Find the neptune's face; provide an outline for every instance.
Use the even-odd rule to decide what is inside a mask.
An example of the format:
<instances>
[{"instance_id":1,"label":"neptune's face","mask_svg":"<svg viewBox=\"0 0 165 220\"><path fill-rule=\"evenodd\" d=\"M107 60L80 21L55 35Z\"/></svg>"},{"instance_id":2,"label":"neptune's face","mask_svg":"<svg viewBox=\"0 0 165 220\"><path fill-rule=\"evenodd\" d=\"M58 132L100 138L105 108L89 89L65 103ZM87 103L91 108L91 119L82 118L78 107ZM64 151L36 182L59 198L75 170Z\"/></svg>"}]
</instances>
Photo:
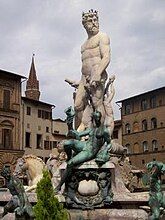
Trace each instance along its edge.
<instances>
[{"instance_id":1,"label":"neptune's face","mask_svg":"<svg viewBox=\"0 0 165 220\"><path fill-rule=\"evenodd\" d=\"M84 29L85 27L86 31L92 35L96 35L99 31L99 25L98 18L95 16L89 16L86 20L84 24Z\"/></svg>"}]
</instances>

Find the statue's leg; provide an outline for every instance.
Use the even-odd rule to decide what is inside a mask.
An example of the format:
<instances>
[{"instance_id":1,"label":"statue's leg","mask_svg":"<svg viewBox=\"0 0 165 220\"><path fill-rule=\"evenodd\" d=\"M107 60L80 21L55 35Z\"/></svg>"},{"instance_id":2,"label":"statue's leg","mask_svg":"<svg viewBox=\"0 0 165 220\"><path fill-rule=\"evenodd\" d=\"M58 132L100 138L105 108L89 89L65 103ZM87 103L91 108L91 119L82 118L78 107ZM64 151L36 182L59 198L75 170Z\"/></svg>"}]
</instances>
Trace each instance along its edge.
<instances>
[{"instance_id":1,"label":"statue's leg","mask_svg":"<svg viewBox=\"0 0 165 220\"><path fill-rule=\"evenodd\" d=\"M2 215L2 218L4 216L9 212L13 213L16 207L18 207L18 203L17 205L13 200L12 198L4 207L4 211Z\"/></svg>"},{"instance_id":2,"label":"statue's leg","mask_svg":"<svg viewBox=\"0 0 165 220\"><path fill-rule=\"evenodd\" d=\"M65 141L64 146L64 151L66 152L67 156L67 161L69 161L71 159L72 155L72 147L74 144L74 140L67 140L69 141Z\"/></svg>"},{"instance_id":3,"label":"statue's leg","mask_svg":"<svg viewBox=\"0 0 165 220\"><path fill-rule=\"evenodd\" d=\"M57 192L60 191L62 185L65 183L66 179L67 179L71 176L73 168L75 168L73 167L82 163L90 160L90 158L91 160L93 156L92 152L84 151L82 151L79 153L74 157L68 161L67 166L65 170L63 175L59 184L56 188Z\"/></svg>"},{"instance_id":4,"label":"statue's leg","mask_svg":"<svg viewBox=\"0 0 165 220\"><path fill-rule=\"evenodd\" d=\"M80 111L84 110L85 102L85 91L83 82L80 82L79 86L76 92L75 103L75 109L76 111Z\"/></svg>"},{"instance_id":5,"label":"statue's leg","mask_svg":"<svg viewBox=\"0 0 165 220\"><path fill-rule=\"evenodd\" d=\"M73 165L71 166L75 166L87 161L88 161L93 158L93 153L89 151L82 151L79 153L68 162L68 164Z\"/></svg>"},{"instance_id":6,"label":"statue's leg","mask_svg":"<svg viewBox=\"0 0 165 220\"><path fill-rule=\"evenodd\" d=\"M85 145L85 142L77 140L74 140L74 145L72 146L72 150L77 154L81 152L83 149Z\"/></svg>"},{"instance_id":7,"label":"statue's leg","mask_svg":"<svg viewBox=\"0 0 165 220\"><path fill-rule=\"evenodd\" d=\"M67 155L67 161L69 161L72 157L72 149L75 153L76 154L82 151L84 146L84 143L80 141L76 140L67 140L69 141L65 141L64 145L64 149Z\"/></svg>"},{"instance_id":8,"label":"statue's leg","mask_svg":"<svg viewBox=\"0 0 165 220\"><path fill-rule=\"evenodd\" d=\"M92 107L88 105L87 105L84 111L82 116L82 120L80 125L77 130L80 131L82 131L86 129L87 128L91 127L92 123L91 115L93 111Z\"/></svg>"},{"instance_id":9,"label":"statue's leg","mask_svg":"<svg viewBox=\"0 0 165 220\"><path fill-rule=\"evenodd\" d=\"M8 209L7 206L8 205L4 206L4 211L3 209L2 217L3 217L8 213Z\"/></svg>"},{"instance_id":10,"label":"statue's leg","mask_svg":"<svg viewBox=\"0 0 165 220\"><path fill-rule=\"evenodd\" d=\"M75 125L76 129L78 128L82 121L82 117L83 113L84 110L86 105L85 94L86 94L85 91L84 87L83 82L80 82L78 89L77 89L75 98L74 102L74 106L76 114L75 121Z\"/></svg>"},{"instance_id":11,"label":"statue's leg","mask_svg":"<svg viewBox=\"0 0 165 220\"><path fill-rule=\"evenodd\" d=\"M67 165L67 166L61 178L61 181L60 182L56 188L56 192L59 192L60 191L62 186L65 182L68 177L70 177L71 173L72 175L73 164L68 164ZM67 162L69 163L69 161Z\"/></svg>"},{"instance_id":12,"label":"statue's leg","mask_svg":"<svg viewBox=\"0 0 165 220\"><path fill-rule=\"evenodd\" d=\"M149 219L154 220L159 219L160 213L160 207L158 199L156 194L155 194L151 196L150 195L149 204L149 205L151 209L151 214L152 214Z\"/></svg>"},{"instance_id":13,"label":"statue's leg","mask_svg":"<svg viewBox=\"0 0 165 220\"><path fill-rule=\"evenodd\" d=\"M165 196L163 196L162 201L162 206L165 210Z\"/></svg>"}]
</instances>

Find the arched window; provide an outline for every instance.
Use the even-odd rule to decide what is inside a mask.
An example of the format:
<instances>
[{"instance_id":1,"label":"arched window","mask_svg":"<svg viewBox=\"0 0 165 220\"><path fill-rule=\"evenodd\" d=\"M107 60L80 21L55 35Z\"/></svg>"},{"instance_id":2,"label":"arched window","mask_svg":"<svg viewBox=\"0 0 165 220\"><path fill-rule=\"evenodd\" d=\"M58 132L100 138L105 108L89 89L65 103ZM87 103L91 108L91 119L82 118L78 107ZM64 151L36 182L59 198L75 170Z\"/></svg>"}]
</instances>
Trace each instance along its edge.
<instances>
[{"instance_id":1,"label":"arched window","mask_svg":"<svg viewBox=\"0 0 165 220\"><path fill-rule=\"evenodd\" d=\"M125 146L127 149L127 154L131 154L131 151L130 144L126 144Z\"/></svg>"},{"instance_id":2,"label":"arched window","mask_svg":"<svg viewBox=\"0 0 165 220\"><path fill-rule=\"evenodd\" d=\"M11 97L11 91L10 90L6 90L5 88L3 95L3 108L7 110L8 109L10 109Z\"/></svg>"},{"instance_id":3,"label":"arched window","mask_svg":"<svg viewBox=\"0 0 165 220\"><path fill-rule=\"evenodd\" d=\"M147 100L145 99L144 98L141 102L141 110L146 110L147 108Z\"/></svg>"},{"instance_id":4,"label":"arched window","mask_svg":"<svg viewBox=\"0 0 165 220\"><path fill-rule=\"evenodd\" d=\"M130 103L127 103L125 106L125 114L129 114L133 111L131 111L131 107Z\"/></svg>"},{"instance_id":5,"label":"arched window","mask_svg":"<svg viewBox=\"0 0 165 220\"><path fill-rule=\"evenodd\" d=\"M147 120L146 119L142 121L142 131L147 131Z\"/></svg>"},{"instance_id":6,"label":"arched window","mask_svg":"<svg viewBox=\"0 0 165 220\"><path fill-rule=\"evenodd\" d=\"M132 153L139 153L140 151L139 143L137 141L134 145L134 152Z\"/></svg>"},{"instance_id":7,"label":"arched window","mask_svg":"<svg viewBox=\"0 0 165 220\"><path fill-rule=\"evenodd\" d=\"M1 130L2 132L2 137L1 135L2 139L1 137L2 140L0 144L1 146L1 148L8 149L12 149L13 145L13 128L14 126L12 122L8 120L5 120L1 122L0 125L0 129L3 129Z\"/></svg>"},{"instance_id":8,"label":"arched window","mask_svg":"<svg viewBox=\"0 0 165 220\"><path fill-rule=\"evenodd\" d=\"M134 122L133 125L133 132L138 132L139 130L139 123L138 122Z\"/></svg>"},{"instance_id":9,"label":"arched window","mask_svg":"<svg viewBox=\"0 0 165 220\"><path fill-rule=\"evenodd\" d=\"M150 98L150 106L151 108L155 108L156 106L156 96L154 96Z\"/></svg>"},{"instance_id":10,"label":"arched window","mask_svg":"<svg viewBox=\"0 0 165 220\"><path fill-rule=\"evenodd\" d=\"M158 145L157 140L153 140L152 143L152 147L153 151L157 151L158 149Z\"/></svg>"},{"instance_id":11,"label":"arched window","mask_svg":"<svg viewBox=\"0 0 165 220\"><path fill-rule=\"evenodd\" d=\"M149 150L148 147L148 143L149 142L145 141L143 143L143 152L147 152Z\"/></svg>"},{"instance_id":12,"label":"arched window","mask_svg":"<svg viewBox=\"0 0 165 220\"><path fill-rule=\"evenodd\" d=\"M151 128L153 129L157 128L157 119L156 118L152 118L151 121Z\"/></svg>"},{"instance_id":13,"label":"arched window","mask_svg":"<svg viewBox=\"0 0 165 220\"><path fill-rule=\"evenodd\" d=\"M130 129L130 124L128 122L125 126L125 132L126 134L130 134L131 128Z\"/></svg>"}]
</instances>

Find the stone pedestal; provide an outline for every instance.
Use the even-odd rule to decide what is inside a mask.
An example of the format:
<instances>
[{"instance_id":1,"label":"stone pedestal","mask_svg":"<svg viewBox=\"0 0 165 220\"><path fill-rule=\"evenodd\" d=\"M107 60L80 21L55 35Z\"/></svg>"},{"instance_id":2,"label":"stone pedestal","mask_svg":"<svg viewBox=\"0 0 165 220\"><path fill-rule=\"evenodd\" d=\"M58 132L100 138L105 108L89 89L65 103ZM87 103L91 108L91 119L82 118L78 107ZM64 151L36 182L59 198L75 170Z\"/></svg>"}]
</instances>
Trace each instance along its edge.
<instances>
[{"instance_id":1,"label":"stone pedestal","mask_svg":"<svg viewBox=\"0 0 165 220\"><path fill-rule=\"evenodd\" d=\"M70 219L73 220L111 220L109 219L118 220L122 219L121 220L125 219L129 220L148 219L147 216L148 216L147 212L142 209L141 207L147 207L149 197L148 192L134 193L129 193L131 192L126 193L116 192L113 197L113 201L111 205L107 207L103 208L96 208L93 210L88 209L84 210L80 209L68 208L67 209L70 215ZM0 219L3 211L3 207L11 198L11 194L7 191L0 192ZM35 193L28 193L28 198L32 205L34 205L37 201L37 197ZM3 218L2 219L5 220L14 220L15 218L14 213L10 214L10 213ZM63 200L64 204L65 206L65 200L64 202ZM148 206L148 210L150 210L149 208ZM163 218L159 218L161 219L163 220ZM112 170L113 172L113 167Z\"/></svg>"},{"instance_id":2,"label":"stone pedestal","mask_svg":"<svg viewBox=\"0 0 165 220\"><path fill-rule=\"evenodd\" d=\"M105 163L103 166L99 167L98 166L95 161L89 161L78 167L74 168L72 176L68 179L65 185L65 192L66 204L68 207L84 209L91 209L110 206L112 202L113 196L113 194L111 190L111 180L113 171L112 171L115 167L113 163L109 162ZM61 176L66 167L66 164L64 164L60 167L61 171Z\"/></svg>"},{"instance_id":3,"label":"stone pedestal","mask_svg":"<svg viewBox=\"0 0 165 220\"><path fill-rule=\"evenodd\" d=\"M148 220L148 213L141 209L104 209L86 210L81 210L71 209L73 210L69 210L71 220Z\"/></svg>"}]
</instances>

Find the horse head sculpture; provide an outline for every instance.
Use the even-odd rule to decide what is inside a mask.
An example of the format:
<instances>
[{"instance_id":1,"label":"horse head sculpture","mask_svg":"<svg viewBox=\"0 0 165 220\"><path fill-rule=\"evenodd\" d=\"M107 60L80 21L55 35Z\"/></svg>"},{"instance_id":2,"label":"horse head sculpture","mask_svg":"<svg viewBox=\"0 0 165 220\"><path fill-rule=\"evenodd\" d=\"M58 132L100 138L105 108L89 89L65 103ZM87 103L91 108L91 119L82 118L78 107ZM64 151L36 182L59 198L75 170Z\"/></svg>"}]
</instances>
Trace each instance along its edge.
<instances>
[{"instance_id":1,"label":"horse head sculpture","mask_svg":"<svg viewBox=\"0 0 165 220\"><path fill-rule=\"evenodd\" d=\"M36 189L37 183L39 182L43 175L42 172L45 167L45 163L38 157L34 155L26 155L19 159L18 160L15 168L14 175L15 175L19 176L24 174L25 173L26 173L28 180L28 185L25 189L26 192L31 191L35 189Z\"/></svg>"}]
</instances>

